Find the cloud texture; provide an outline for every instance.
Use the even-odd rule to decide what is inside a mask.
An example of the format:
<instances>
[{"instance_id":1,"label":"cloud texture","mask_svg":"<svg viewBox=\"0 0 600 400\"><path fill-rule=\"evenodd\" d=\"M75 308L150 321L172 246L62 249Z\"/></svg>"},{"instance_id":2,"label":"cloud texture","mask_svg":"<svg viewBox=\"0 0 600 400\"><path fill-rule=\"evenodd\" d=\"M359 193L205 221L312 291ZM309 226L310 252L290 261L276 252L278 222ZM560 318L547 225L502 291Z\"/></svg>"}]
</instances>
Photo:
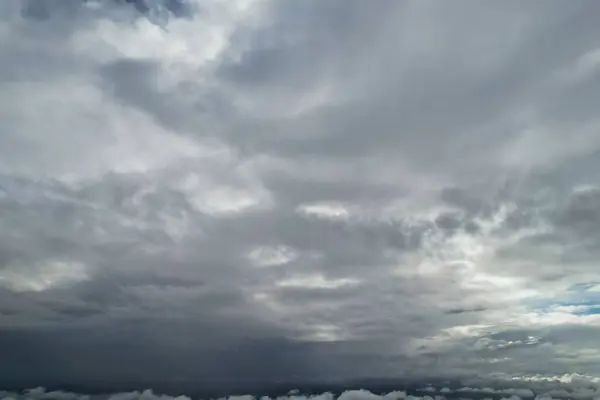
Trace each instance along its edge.
<instances>
[{"instance_id":1,"label":"cloud texture","mask_svg":"<svg viewBox=\"0 0 600 400\"><path fill-rule=\"evenodd\" d=\"M596 24L600 6L597 1L392 1L272 1L268 0L142 1L0 1L0 265L0 375L5 382L122 381L164 379L228 381L407 376L456 377L500 373L510 376L600 375L600 280L597 267L600 251L600 25Z\"/></svg>"},{"instance_id":2,"label":"cloud texture","mask_svg":"<svg viewBox=\"0 0 600 400\"><path fill-rule=\"evenodd\" d=\"M314 394L303 394L297 388L276 396L264 395L260 396L248 394L219 397L218 400L268 400L272 399L281 400L444 400L458 398L468 400L478 399L491 400L495 399L508 400L558 400L562 399L595 400L600 398L600 387L597 381L593 383L584 376L564 375L551 380L545 380L513 381L514 384L527 384L528 388L522 386L493 388L489 387L459 387L453 388L445 387L439 388L431 385L406 391L401 390L373 392L365 389L347 390L337 393L331 391ZM51 391L42 387L39 387L18 392L0 391L1 400L187 400L191 398L184 395L174 396L156 393L149 389L141 391L121 392L109 394L81 394L59 390Z\"/></svg>"}]
</instances>

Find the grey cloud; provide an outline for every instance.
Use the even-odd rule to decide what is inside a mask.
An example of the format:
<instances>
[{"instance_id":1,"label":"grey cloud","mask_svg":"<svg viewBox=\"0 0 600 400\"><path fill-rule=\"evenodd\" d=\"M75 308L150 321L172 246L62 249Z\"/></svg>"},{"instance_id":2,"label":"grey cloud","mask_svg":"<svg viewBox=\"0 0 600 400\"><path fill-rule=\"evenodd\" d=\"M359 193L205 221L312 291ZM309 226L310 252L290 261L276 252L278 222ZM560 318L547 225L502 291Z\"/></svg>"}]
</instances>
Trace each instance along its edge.
<instances>
[{"instance_id":1,"label":"grey cloud","mask_svg":"<svg viewBox=\"0 0 600 400\"><path fill-rule=\"evenodd\" d=\"M272 141L273 146L293 146L284 151L289 155L302 151L312 154L339 154L344 151L355 156L366 152L379 151L386 146L397 145L399 149L412 149L403 156L420 165L423 160L456 164L461 163L454 156L456 151L469 150L471 135L478 131L483 131L478 136L482 146L504 137L503 131L518 130L518 126L508 125L486 136L487 121L502 117L502 104L512 104L524 101L518 96L524 89L521 84L533 85L533 70L518 64L522 60L532 60L531 51L549 51L537 43L527 44L514 58L517 63L507 64L516 71L488 71L495 79L490 79L487 71L480 71L481 75L467 74L457 77L453 73L464 73L463 64L458 64L458 58L465 59L465 54L472 50L466 40L462 45L455 45L453 58L426 60L433 66L429 69L419 69L406 75L406 85L391 90L390 83L385 82L386 98L375 95L377 100L369 98L358 104L341 108L351 115L350 119L339 120L341 109L323 110L324 116L317 121L327 127L326 133L313 141L286 142ZM519 12L520 17L531 16L533 31L544 28L542 20L536 25L537 10L517 11L513 4L501 12ZM466 16L456 14L445 15L443 23L450 27L468 21ZM496 13L480 7L479 23L495 24ZM576 17L568 13L564 22L559 19L556 26L572 26L567 19ZM489 47L496 41L505 40L491 33L487 38ZM451 29L445 38L449 43L460 33ZM421 92L411 96L410 84L422 87ZM453 135L452 143L437 139L440 135ZM393 68L394 63L386 64L381 61L381 68ZM577 50L564 43L570 54ZM550 37L543 37L544 41L555 43ZM582 3L582 9L575 12L582 14L586 12ZM503 46L518 46L516 41ZM548 60L562 66L560 60ZM466 163L471 158L461 157ZM373 121L377 121L375 126L369 126ZM377 70L373 68L368 71L372 73ZM440 66L434 68L437 60ZM519 55L528 53L527 57ZM489 87L491 81L494 87ZM521 75L512 77L516 73Z\"/></svg>"},{"instance_id":2,"label":"grey cloud","mask_svg":"<svg viewBox=\"0 0 600 400\"><path fill-rule=\"evenodd\" d=\"M181 17L190 16L193 10L191 3L185 0L162 0L156 1L152 0L148 1L144 0L110 0L105 2L101 2L96 0L72 0L60 1L50 0L42 3L30 0L23 0L21 3L21 14L24 18L44 21L53 18L68 18L73 20L80 16L85 11L97 10L104 11L111 8L121 11L125 11L129 7L136 10L146 16L150 17L153 22L159 22L163 23L168 22L168 16Z\"/></svg>"},{"instance_id":3,"label":"grey cloud","mask_svg":"<svg viewBox=\"0 0 600 400\"><path fill-rule=\"evenodd\" d=\"M144 20L131 4L49 3L23 20L20 5L1 5L1 52L8 61L0 69L0 130L0 324L0 348L11 349L1 367L15 379L28 374L49 380L107 378L279 379L284 377L357 376L362 374L457 375L484 372L556 374L572 366L596 373L597 320L558 310L572 286L590 281L598 254L598 142L595 114L598 32L595 2L546 2L543 7L509 1L494 7L473 0L441 5L435 2L325 3L313 0L301 3L190 2L190 10L182 11L175 2L157 2L175 16L163 31ZM120 352L142 367L137 371L117 361ZM31 371L24 362L40 360Z\"/></svg>"},{"instance_id":4,"label":"grey cloud","mask_svg":"<svg viewBox=\"0 0 600 400\"><path fill-rule=\"evenodd\" d=\"M74 381L89 382L101 373L103 382L109 383L134 382L152 380L162 381L182 379L240 381L236 376L243 376L247 379L261 380L276 379L292 379L294 375L305 376L311 373L303 363L302 358L306 357L306 350L295 349L294 344L275 337L260 339L249 339L233 341L219 338L223 331L223 325L216 326L209 324L196 324L192 327L167 321L155 323L137 323L135 328L125 325L93 329L63 330L44 333L16 331L11 335L3 333L3 342L8 346L3 351L13 362L2 361L3 381L20 380L50 382L63 382L66 376ZM36 367L22 368L14 362L27 363L37 359ZM171 342L167 343L158 338L168 336ZM199 336L204 338L204 343L193 340ZM131 369L131 364L135 364L137 369Z\"/></svg>"},{"instance_id":5,"label":"grey cloud","mask_svg":"<svg viewBox=\"0 0 600 400\"><path fill-rule=\"evenodd\" d=\"M219 100L219 96L193 82L183 82L174 90L170 91L160 90L158 86L160 64L153 60L134 60L122 59L102 65L98 74L103 82L102 89L126 104L144 111L150 115L167 128L177 131L190 132L198 136L204 136L212 134L206 127L209 123L215 124L211 115L222 114L227 111L227 107ZM182 102L182 93L188 93L192 98L191 102Z\"/></svg>"}]
</instances>

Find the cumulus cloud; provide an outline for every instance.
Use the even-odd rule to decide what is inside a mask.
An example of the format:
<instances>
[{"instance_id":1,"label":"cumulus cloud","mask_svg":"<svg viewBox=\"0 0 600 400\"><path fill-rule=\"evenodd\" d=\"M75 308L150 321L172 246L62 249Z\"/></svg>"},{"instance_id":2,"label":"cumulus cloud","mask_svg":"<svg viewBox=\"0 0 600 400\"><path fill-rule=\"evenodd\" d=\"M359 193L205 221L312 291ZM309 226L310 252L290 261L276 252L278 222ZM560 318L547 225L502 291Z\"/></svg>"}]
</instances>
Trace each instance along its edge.
<instances>
[{"instance_id":1,"label":"cumulus cloud","mask_svg":"<svg viewBox=\"0 0 600 400\"><path fill-rule=\"evenodd\" d=\"M397 2L229 0L41 1L0 1L0 154L0 380L30 385L102 379L108 382L187 381L202 382L310 380L368 377L459 378L472 376L551 377L570 371L599 376L600 302L597 273L600 242L600 138L596 105L600 103L597 8L596 1L488 4L466 0ZM523 397L525 392L505 392L489 394Z\"/></svg>"},{"instance_id":2,"label":"cumulus cloud","mask_svg":"<svg viewBox=\"0 0 600 400\"><path fill-rule=\"evenodd\" d=\"M444 400L458 398L467 400L476 399L496 399L515 400L532 399L536 400L571 399L595 399L598 393L588 389L569 390L561 389L551 389L547 391L539 391L535 393L529 389L517 388L495 389L482 387L478 388L465 387L452 390L446 387L439 390L434 387L430 386L419 391L431 393L425 395L413 394L399 390L381 393L377 393L364 389L347 390L339 393L327 392L316 394L304 394L296 389L290 391L286 394L281 393L275 397L248 394L240 395L232 395L212 399L217 400L254 400L258 399L267 400L275 398L281 400ZM183 395L174 396L156 393L150 389L136 391L97 395L80 394L66 391L49 391L42 387L27 389L20 392L0 391L3 400L11 399L16 400L88 400L92 399L105 400L189 400L190 397Z\"/></svg>"}]
</instances>

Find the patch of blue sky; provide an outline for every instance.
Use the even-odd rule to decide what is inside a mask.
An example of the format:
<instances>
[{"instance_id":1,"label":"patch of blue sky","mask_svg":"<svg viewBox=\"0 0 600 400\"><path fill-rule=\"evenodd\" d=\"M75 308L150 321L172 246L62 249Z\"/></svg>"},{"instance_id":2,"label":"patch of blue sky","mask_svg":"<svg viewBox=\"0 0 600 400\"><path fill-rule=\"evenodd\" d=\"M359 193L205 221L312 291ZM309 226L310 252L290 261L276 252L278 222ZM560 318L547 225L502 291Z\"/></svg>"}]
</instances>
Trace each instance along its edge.
<instances>
[{"instance_id":1,"label":"patch of blue sky","mask_svg":"<svg viewBox=\"0 0 600 400\"><path fill-rule=\"evenodd\" d=\"M593 282L586 282L573 285L566 290L563 295L555 298L540 299L530 302L530 306L536 311L545 313L557 311L568 312L574 315L596 315L600 313L600 282L595 281Z\"/></svg>"},{"instance_id":2,"label":"patch of blue sky","mask_svg":"<svg viewBox=\"0 0 600 400\"><path fill-rule=\"evenodd\" d=\"M600 314L600 304L596 304L596 305L589 307L577 310L572 312L572 314L585 316L586 315L596 315Z\"/></svg>"}]
</instances>

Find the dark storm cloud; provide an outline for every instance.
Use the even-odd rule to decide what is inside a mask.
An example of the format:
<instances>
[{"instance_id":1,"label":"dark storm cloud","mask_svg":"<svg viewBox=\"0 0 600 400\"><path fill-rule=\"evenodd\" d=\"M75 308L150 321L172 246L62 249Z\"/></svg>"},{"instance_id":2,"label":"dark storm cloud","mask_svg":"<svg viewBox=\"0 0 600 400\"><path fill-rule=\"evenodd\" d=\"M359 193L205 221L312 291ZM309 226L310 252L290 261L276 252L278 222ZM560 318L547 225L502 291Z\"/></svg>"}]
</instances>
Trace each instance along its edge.
<instances>
[{"instance_id":1,"label":"dark storm cloud","mask_svg":"<svg viewBox=\"0 0 600 400\"><path fill-rule=\"evenodd\" d=\"M176 380L223 381L230 383L238 383L242 380L290 380L294 378L304 378L313 373L306 364L308 354L306 346L290 342L274 335L261 338L245 338L239 334L223 338L223 333L227 326L222 321L217 324L203 322L195 323L191 326L186 322L165 320L161 321L136 321L135 325L125 324L92 328L40 330L32 331L22 330L6 331L2 333L3 352L4 356L0 366L4 384L21 380L31 382L38 381L46 383L71 381L90 382L94 380L117 384L125 382L147 382L153 380L161 382ZM229 326L230 331L239 331L239 322Z\"/></svg>"}]
</instances>

